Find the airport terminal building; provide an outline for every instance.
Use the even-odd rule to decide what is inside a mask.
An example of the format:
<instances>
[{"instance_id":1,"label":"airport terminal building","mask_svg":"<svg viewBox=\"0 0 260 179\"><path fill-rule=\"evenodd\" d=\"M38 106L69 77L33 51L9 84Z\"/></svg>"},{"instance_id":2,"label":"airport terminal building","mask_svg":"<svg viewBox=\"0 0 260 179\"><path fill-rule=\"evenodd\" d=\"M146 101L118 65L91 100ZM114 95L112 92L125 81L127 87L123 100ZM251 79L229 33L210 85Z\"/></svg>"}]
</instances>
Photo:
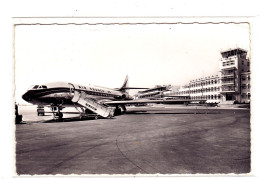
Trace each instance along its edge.
<instances>
[{"instance_id":1,"label":"airport terminal building","mask_svg":"<svg viewBox=\"0 0 260 179\"><path fill-rule=\"evenodd\" d=\"M177 90L172 90L172 95L183 96L190 96L194 100L206 100L207 103L220 103L224 104L243 103L250 103L250 62L247 56L247 51L243 49L239 48L235 48L220 52L222 57L219 61L219 73L208 77L191 80L188 84L184 86Z\"/></svg>"}]
</instances>

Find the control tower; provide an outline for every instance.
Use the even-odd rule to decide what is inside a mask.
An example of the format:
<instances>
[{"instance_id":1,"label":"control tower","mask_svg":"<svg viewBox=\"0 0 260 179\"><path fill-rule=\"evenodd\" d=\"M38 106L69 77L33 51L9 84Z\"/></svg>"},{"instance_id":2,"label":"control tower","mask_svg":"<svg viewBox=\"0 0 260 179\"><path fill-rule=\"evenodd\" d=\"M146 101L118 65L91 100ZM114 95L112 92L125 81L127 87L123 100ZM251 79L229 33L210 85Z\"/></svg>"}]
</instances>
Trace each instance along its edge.
<instances>
[{"instance_id":1,"label":"control tower","mask_svg":"<svg viewBox=\"0 0 260 179\"><path fill-rule=\"evenodd\" d=\"M235 102L233 101L242 102L242 95L241 84L242 84L241 80L241 76L245 73L250 73L250 63L248 58L247 57L247 51L243 49L239 48L234 48L236 49L231 49L224 51L220 52L222 57L219 62L221 75L220 77L221 81L221 89L220 93L221 93L223 97L222 99L222 103L231 104Z\"/></svg>"}]
</instances>

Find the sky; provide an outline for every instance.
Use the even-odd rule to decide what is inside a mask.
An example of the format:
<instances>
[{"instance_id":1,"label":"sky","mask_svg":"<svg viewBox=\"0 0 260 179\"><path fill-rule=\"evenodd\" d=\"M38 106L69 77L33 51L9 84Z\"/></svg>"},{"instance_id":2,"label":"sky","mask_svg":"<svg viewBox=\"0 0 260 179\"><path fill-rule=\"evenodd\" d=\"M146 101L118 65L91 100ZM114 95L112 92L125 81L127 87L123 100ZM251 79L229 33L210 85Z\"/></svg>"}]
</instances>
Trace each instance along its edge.
<instances>
[{"instance_id":1,"label":"sky","mask_svg":"<svg viewBox=\"0 0 260 179\"><path fill-rule=\"evenodd\" d=\"M218 74L219 68L219 60L221 57L220 51L238 47L250 51L250 45L249 24L172 24L150 24L143 25L139 24L111 25L89 25L85 24L79 25L17 25L15 28L14 48L15 64L14 68L15 74L15 92L17 103L26 103L21 99L21 95L32 85L58 81L64 81L86 85L90 84L113 88L120 87L128 74L130 87L151 87L168 84L175 85L186 85L190 80Z\"/></svg>"}]
</instances>

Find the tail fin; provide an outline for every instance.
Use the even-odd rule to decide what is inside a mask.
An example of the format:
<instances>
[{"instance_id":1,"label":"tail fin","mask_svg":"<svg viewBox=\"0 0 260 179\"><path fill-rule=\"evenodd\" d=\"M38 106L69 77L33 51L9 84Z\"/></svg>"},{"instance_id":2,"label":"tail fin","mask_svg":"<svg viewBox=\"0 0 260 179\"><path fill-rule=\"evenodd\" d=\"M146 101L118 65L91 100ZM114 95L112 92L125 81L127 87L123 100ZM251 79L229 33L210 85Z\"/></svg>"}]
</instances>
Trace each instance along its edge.
<instances>
[{"instance_id":1,"label":"tail fin","mask_svg":"<svg viewBox=\"0 0 260 179\"><path fill-rule=\"evenodd\" d=\"M129 87L128 82L128 75L127 75L123 84L120 88L117 88L114 90L126 92L127 90L132 89L150 89L148 88L133 87Z\"/></svg>"},{"instance_id":2,"label":"tail fin","mask_svg":"<svg viewBox=\"0 0 260 179\"><path fill-rule=\"evenodd\" d=\"M121 91L126 91L128 87L128 75L127 75L123 84L118 90Z\"/></svg>"}]
</instances>

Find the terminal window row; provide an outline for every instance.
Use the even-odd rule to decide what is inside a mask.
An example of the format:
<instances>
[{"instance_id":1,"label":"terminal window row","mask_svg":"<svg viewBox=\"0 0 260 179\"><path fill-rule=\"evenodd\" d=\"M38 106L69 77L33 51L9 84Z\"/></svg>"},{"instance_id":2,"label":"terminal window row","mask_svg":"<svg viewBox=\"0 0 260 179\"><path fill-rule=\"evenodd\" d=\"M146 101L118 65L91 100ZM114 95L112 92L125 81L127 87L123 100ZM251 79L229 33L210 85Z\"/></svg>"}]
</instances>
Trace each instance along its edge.
<instances>
[{"instance_id":1,"label":"terminal window row","mask_svg":"<svg viewBox=\"0 0 260 179\"><path fill-rule=\"evenodd\" d=\"M234 60L229 61L223 62L222 63L223 66L227 66L234 65L235 64Z\"/></svg>"},{"instance_id":2,"label":"terminal window row","mask_svg":"<svg viewBox=\"0 0 260 179\"><path fill-rule=\"evenodd\" d=\"M226 87L222 87L222 91L237 91L236 87L230 86L232 87L228 87L224 86Z\"/></svg>"},{"instance_id":3,"label":"terminal window row","mask_svg":"<svg viewBox=\"0 0 260 179\"><path fill-rule=\"evenodd\" d=\"M245 65L244 60L242 60L241 64L244 65ZM248 67L250 64L249 62L246 63Z\"/></svg>"},{"instance_id":4,"label":"terminal window row","mask_svg":"<svg viewBox=\"0 0 260 179\"><path fill-rule=\"evenodd\" d=\"M219 94L217 95L210 95L196 96L191 96L191 99L194 100L203 100L201 99L210 100L217 100L221 98L221 95Z\"/></svg>"},{"instance_id":5,"label":"terminal window row","mask_svg":"<svg viewBox=\"0 0 260 179\"><path fill-rule=\"evenodd\" d=\"M234 69L230 70L226 70L224 69L221 71L223 77L223 75L234 75L235 71Z\"/></svg>"},{"instance_id":6,"label":"terminal window row","mask_svg":"<svg viewBox=\"0 0 260 179\"><path fill-rule=\"evenodd\" d=\"M246 98L250 99L251 95L250 93L246 94L247 93L242 93L241 97L244 99Z\"/></svg>"},{"instance_id":7,"label":"terminal window row","mask_svg":"<svg viewBox=\"0 0 260 179\"><path fill-rule=\"evenodd\" d=\"M234 83L234 79L224 79L223 78L222 83Z\"/></svg>"},{"instance_id":8,"label":"terminal window row","mask_svg":"<svg viewBox=\"0 0 260 179\"><path fill-rule=\"evenodd\" d=\"M250 84L242 84L242 89L250 89Z\"/></svg>"},{"instance_id":9,"label":"terminal window row","mask_svg":"<svg viewBox=\"0 0 260 179\"><path fill-rule=\"evenodd\" d=\"M212 81L208 81L197 83L192 83L191 82L190 87L196 87L208 85L215 84L217 84L221 81L217 80L210 80Z\"/></svg>"},{"instance_id":10,"label":"terminal window row","mask_svg":"<svg viewBox=\"0 0 260 179\"><path fill-rule=\"evenodd\" d=\"M241 76L241 80L245 81L246 80L250 80L250 76Z\"/></svg>"},{"instance_id":11,"label":"terminal window row","mask_svg":"<svg viewBox=\"0 0 260 179\"><path fill-rule=\"evenodd\" d=\"M179 94L177 93L181 94L192 94L196 93L209 92L220 91L220 87L213 87L215 88L212 87L210 88L203 88L194 90L190 90L178 92L176 93Z\"/></svg>"}]
</instances>

